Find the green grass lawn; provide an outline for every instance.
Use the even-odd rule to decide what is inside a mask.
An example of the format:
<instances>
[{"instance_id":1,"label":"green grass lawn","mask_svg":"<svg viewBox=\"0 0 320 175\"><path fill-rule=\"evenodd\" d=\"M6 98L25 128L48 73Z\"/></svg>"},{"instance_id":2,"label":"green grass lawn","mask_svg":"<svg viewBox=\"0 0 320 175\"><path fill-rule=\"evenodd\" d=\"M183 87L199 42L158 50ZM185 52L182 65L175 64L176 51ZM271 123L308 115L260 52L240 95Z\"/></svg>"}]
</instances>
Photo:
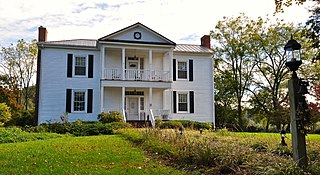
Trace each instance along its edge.
<instances>
[{"instance_id":1,"label":"green grass lawn","mask_svg":"<svg viewBox=\"0 0 320 175\"><path fill-rule=\"evenodd\" d=\"M145 156L145 152L141 149L132 147L130 143L118 136L112 136L71 137L18 143L0 144L0 161L1 169L0 174L21 174L25 175L29 174L35 175L40 174L47 175L60 175L64 174L68 175L111 174L183 174L185 173L163 165L160 161L153 160Z\"/></svg>"}]
</instances>

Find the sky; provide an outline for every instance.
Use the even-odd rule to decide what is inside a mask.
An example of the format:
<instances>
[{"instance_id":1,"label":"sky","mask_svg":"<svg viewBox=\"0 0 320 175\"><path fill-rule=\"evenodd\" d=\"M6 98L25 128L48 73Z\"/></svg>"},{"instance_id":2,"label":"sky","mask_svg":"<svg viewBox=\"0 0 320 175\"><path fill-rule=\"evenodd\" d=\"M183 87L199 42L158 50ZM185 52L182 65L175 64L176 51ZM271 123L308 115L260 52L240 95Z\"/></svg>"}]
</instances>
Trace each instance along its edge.
<instances>
[{"instance_id":1,"label":"sky","mask_svg":"<svg viewBox=\"0 0 320 175\"><path fill-rule=\"evenodd\" d=\"M272 16L275 9L274 0L0 0L0 47L8 47L11 43L15 44L20 38L29 41L33 39L37 39L38 27L43 26L47 28L49 41L65 40L72 39L97 39L138 22L145 25L178 44L200 44L200 38L204 35L209 34L212 29L213 31L218 21L222 20L223 16L238 16L241 12L256 20L258 16L283 19L287 22L303 23L307 20L309 16L307 8L313 4L307 3L303 6L294 6L289 8L285 8L285 13Z\"/></svg>"}]
</instances>

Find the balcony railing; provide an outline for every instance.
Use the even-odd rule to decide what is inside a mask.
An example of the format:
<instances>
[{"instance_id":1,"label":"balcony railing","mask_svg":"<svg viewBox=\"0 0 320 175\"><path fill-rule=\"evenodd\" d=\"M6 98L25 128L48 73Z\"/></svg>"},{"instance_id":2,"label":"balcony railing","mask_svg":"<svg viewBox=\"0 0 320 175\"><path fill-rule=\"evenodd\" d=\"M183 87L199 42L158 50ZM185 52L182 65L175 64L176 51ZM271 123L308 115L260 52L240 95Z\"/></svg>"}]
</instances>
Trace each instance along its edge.
<instances>
[{"instance_id":1,"label":"balcony railing","mask_svg":"<svg viewBox=\"0 0 320 175\"><path fill-rule=\"evenodd\" d=\"M169 71L155 70L127 69L124 70L124 78L122 69L112 69L106 68L105 70L104 68L104 73L103 78L107 80L133 80L140 81L138 80L145 81L170 81L170 73Z\"/></svg>"}]
</instances>

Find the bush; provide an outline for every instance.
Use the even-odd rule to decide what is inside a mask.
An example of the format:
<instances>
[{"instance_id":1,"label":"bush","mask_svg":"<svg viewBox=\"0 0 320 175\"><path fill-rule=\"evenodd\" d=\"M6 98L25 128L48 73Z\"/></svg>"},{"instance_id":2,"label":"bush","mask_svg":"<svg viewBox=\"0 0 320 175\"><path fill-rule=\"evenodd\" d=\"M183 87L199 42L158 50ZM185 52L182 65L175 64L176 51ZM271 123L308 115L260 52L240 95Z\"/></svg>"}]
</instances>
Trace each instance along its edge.
<instances>
[{"instance_id":1,"label":"bush","mask_svg":"<svg viewBox=\"0 0 320 175\"><path fill-rule=\"evenodd\" d=\"M162 121L164 122L160 123L159 128L162 129L178 129L183 127L182 123L178 121L170 120L172 121Z\"/></svg>"},{"instance_id":2,"label":"bush","mask_svg":"<svg viewBox=\"0 0 320 175\"><path fill-rule=\"evenodd\" d=\"M194 129L194 126L196 122L195 121L187 120L179 120L177 121L181 122L181 123L185 129L186 128Z\"/></svg>"},{"instance_id":3,"label":"bush","mask_svg":"<svg viewBox=\"0 0 320 175\"><path fill-rule=\"evenodd\" d=\"M195 122L194 127L195 129L199 129L198 130L202 128L203 129L211 130L212 126L212 124L207 122Z\"/></svg>"},{"instance_id":4,"label":"bush","mask_svg":"<svg viewBox=\"0 0 320 175\"><path fill-rule=\"evenodd\" d=\"M116 130L126 128L131 128L132 127L131 124L122 122L112 122L114 123L109 123L110 127L111 125L112 130Z\"/></svg>"},{"instance_id":5,"label":"bush","mask_svg":"<svg viewBox=\"0 0 320 175\"><path fill-rule=\"evenodd\" d=\"M25 110L23 109L16 111L13 115L11 119L11 120L6 123L6 126L19 126L23 127L28 126L32 126L36 124L35 118L34 115L34 110Z\"/></svg>"},{"instance_id":6,"label":"bush","mask_svg":"<svg viewBox=\"0 0 320 175\"><path fill-rule=\"evenodd\" d=\"M75 122L71 123L62 123L44 124L34 127L25 127L25 131L32 132L51 132L60 134L64 134L68 133L72 134L76 136L87 136L105 134L114 134L115 130L117 130L123 128L127 128L131 127L131 125L127 123L120 122L116 122L104 124L99 122L86 121L76 120Z\"/></svg>"},{"instance_id":7,"label":"bush","mask_svg":"<svg viewBox=\"0 0 320 175\"><path fill-rule=\"evenodd\" d=\"M103 112L99 114L98 115L98 120L102 123L106 123L119 122L123 122L123 117L120 112L115 111L111 111L107 113Z\"/></svg>"},{"instance_id":8,"label":"bush","mask_svg":"<svg viewBox=\"0 0 320 175\"><path fill-rule=\"evenodd\" d=\"M316 134L320 134L320 122L318 122L314 124L314 129L313 133Z\"/></svg>"},{"instance_id":9,"label":"bush","mask_svg":"<svg viewBox=\"0 0 320 175\"><path fill-rule=\"evenodd\" d=\"M2 126L11 119L11 116L10 107L9 107L4 103L0 103L0 126Z\"/></svg>"},{"instance_id":10,"label":"bush","mask_svg":"<svg viewBox=\"0 0 320 175\"><path fill-rule=\"evenodd\" d=\"M195 130L203 129L210 130L212 128L212 124L207 122L200 122L188 120L179 120L177 121L181 122L184 128L197 129Z\"/></svg>"}]
</instances>

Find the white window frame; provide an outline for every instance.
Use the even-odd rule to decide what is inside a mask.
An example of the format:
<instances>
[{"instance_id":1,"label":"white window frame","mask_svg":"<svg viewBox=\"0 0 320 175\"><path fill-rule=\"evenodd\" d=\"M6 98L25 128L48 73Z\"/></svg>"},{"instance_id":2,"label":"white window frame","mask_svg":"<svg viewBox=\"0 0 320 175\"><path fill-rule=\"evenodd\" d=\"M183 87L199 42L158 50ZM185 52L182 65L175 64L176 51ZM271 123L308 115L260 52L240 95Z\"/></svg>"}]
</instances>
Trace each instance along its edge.
<instances>
[{"instance_id":1,"label":"white window frame","mask_svg":"<svg viewBox=\"0 0 320 175\"><path fill-rule=\"evenodd\" d=\"M73 70L73 77L87 77L88 75L88 57L87 55L75 54L74 53L73 60L73 68L72 66ZM76 69L75 71L76 67L76 58L78 57L84 57L85 59L85 67L86 65L85 70L85 75L76 75Z\"/></svg>"},{"instance_id":2,"label":"white window frame","mask_svg":"<svg viewBox=\"0 0 320 175\"><path fill-rule=\"evenodd\" d=\"M176 99L176 109L177 113L190 113L190 104L189 91L177 91L176 94L177 92ZM187 111L179 111L179 94L186 94L187 96Z\"/></svg>"},{"instance_id":3,"label":"white window frame","mask_svg":"<svg viewBox=\"0 0 320 175\"><path fill-rule=\"evenodd\" d=\"M177 80L188 80L189 78L189 61L187 60L177 60L176 67L176 74ZM186 64L186 74L187 74L186 78L179 78L179 62L187 63Z\"/></svg>"},{"instance_id":4,"label":"white window frame","mask_svg":"<svg viewBox=\"0 0 320 175\"><path fill-rule=\"evenodd\" d=\"M71 103L72 113L87 113L87 102L88 104L87 97L87 89L73 89L72 92L72 98ZM75 92L84 92L84 103L85 101L84 107L84 111L75 111L74 108L74 101L75 103L74 99L75 95L74 97Z\"/></svg>"}]
</instances>

